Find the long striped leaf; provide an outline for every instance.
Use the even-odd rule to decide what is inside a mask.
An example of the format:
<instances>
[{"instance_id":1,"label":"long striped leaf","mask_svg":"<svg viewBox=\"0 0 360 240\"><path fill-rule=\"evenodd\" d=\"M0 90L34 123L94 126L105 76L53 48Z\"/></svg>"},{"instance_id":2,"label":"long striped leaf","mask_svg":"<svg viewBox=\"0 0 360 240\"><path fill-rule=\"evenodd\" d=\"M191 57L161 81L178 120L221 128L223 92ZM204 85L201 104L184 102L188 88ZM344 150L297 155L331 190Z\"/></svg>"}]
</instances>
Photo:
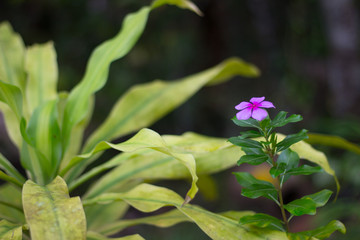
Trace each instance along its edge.
<instances>
[{"instance_id":1,"label":"long striped leaf","mask_svg":"<svg viewBox=\"0 0 360 240\"><path fill-rule=\"evenodd\" d=\"M46 102L45 102L36 108L29 122L26 133L30 141L29 145L30 144L34 149L38 157L38 161L40 161L40 165L44 176L43 182L47 183L53 179L56 175L59 167L62 155L61 140L60 128L58 124L57 109L57 100L51 100Z\"/></svg>"},{"instance_id":2,"label":"long striped leaf","mask_svg":"<svg viewBox=\"0 0 360 240\"><path fill-rule=\"evenodd\" d=\"M85 75L81 82L76 86L70 94L65 110L63 124L64 148L68 146L72 129L78 122L82 120L88 111L89 97L102 87L105 83L107 78L109 69L111 62L120 58L127 54L132 48L142 33L146 24L149 12L151 11L152 7L144 7L137 12L129 15L125 19L121 30L114 38L107 41L102 44L95 49L90 58L87 67ZM154 2L157 7L166 4L173 4L184 8L184 2L187 6L189 1L181 0L174 1L172 0L163 0ZM194 11L194 8L187 8L189 9Z\"/></svg>"},{"instance_id":3,"label":"long striped leaf","mask_svg":"<svg viewBox=\"0 0 360 240\"><path fill-rule=\"evenodd\" d=\"M11 84L11 86L17 87L20 89L24 90L25 82L24 61L25 47L23 42L20 36L14 32L11 26L8 22L2 22L0 25L0 81L3 81L3 83ZM18 128L19 124L19 116L21 112L21 106L23 99L20 101L16 99L17 103L9 105L13 105L10 107L4 104L8 104L10 103L0 104L0 109L4 116L5 121L10 138L15 145L20 149L22 141L20 132ZM22 95L17 94L17 98ZM4 87L4 84L1 85Z\"/></svg>"},{"instance_id":4,"label":"long striped leaf","mask_svg":"<svg viewBox=\"0 0 360 240\"><path fill-rule=\"evenodd\" d=\"M0 153L0 168L4 170L8 175L15 178L19 183L23 184L25 182L25 178L21 175L13 165Z\"/></svg>"},{"instance_id":5,"label":"long striped leaf","mask_svg":"<svg viewBox=\"0 0 360 240\"><path fill-rule=\"evenodd\" d=\"M24 214L22 210L21 188L16 187L12 184L7 183L0 186L0 219L5 219L13 223L16 223L21 225L25 223L25 218Z\"/></svg>"},{"instance_id":6,"label":"long striped leaf","mask_svg":"<svg viewBox=\"0 0 360 240\"><path fill-rule=\"evenodd\" d=\"M69 96L65 109L63 124L64 147L67 148L72 129L76 124L84 118L88 111L88 105L90 96L104 85L107 79L109 68L111 62L122 57L129 52L140 36L144 29L150 9L149 7L144 7L136 13L127 16L124 21L122 29L119 34L112 39L107 41L96 48L90 57L84 78L72 91Z\"/></svg>"},{"instance_id":7,"label":"long striped leaf","mask_svg":"<svg viewBox=\"0 0 360 240\"><path fill-rule=\"evenodd\" d=\"M56 92L57 84L58 70L56 58L56 53L52 42L40 45L37 44L28 48L26 52L25 67L27 74L26 97L28 112L30 115L36 107L42 104L48 100L56 99L57 95L57 90Z\"/></svg>"},{"instance_id":8,"label":"long striped leaf","mask_svg":"<svg viewBox=\"0 0 360 240\"><path fill-rule=\"evenodd\" d=\"M22 100L23 100L21 91L17 86L10 84L4 82L0 80L0 101L8 105L9 106L16 116L18 123L20 123L20 120L22 116Z\"/></svg>"},{"instance_id":9,"label":"long striped leaf","mask_svg":"<svg viewBox=\"0 0 360 240\"><path fill-rule=\"evenodd\" d=\"M98 232L98 231L101 227L106 226L116 221L125 215L129 207L125 202L112 202L112 203L104 205L91 205L84 207L86 218L87 226L88 230Z\"/></svg>"},{"instance_id":10,"label":"long striped leaf","mask_svg":"<svg viewBox=\"0 0 360 240\"><path fill-rule=\"evenodd\" d=\"M215 240L232 239L246 239L256 240L260 239L277 240L287 239L285 232L265 230L261 229L261 233L254 229L249 229L242 226L237 221L219 214L212 213L204 209L190 204L182 205L184 200L176 193L168 189L147 184L142 184L126 193L107 193L95 198L83 201L84 205L99 203L103 202L104 203L112 201L125 201L137 209L144 212L151 212L165 206L173 206L199 226L208 236Z\"/></svg>"},{"instance_id":11,"label":"long striped leaf","mask_svg":"<svg viewBox=\"0 0 360 240\"><path fill-rule=\"evenodd\" d=\"M23 42L20 36L14 32L11 26L8 22L2 22L0 25L0 79L5 82L16 86L23 90L24 90L25 82L24 61L25 47Z\"/></svg>"},{"instance_id":12,"label":"long striped leaf","mask_svg":"<svg viewBox=\"0 0 360 240\"><path fill-rule=\"evenodd\" d=\"M88 197L93 197L105 192L112 191L114 187L124 186L128 185L128 181L132 181L136 179L178 179L189 178L189 172L177 161L172 157L158 152L146 150L142 150L135 153L122 153L110 160L106 163L96 167L71 184L70 189L75 186L104 171L110 168L116 167L101 178L90 188L86 195ZM196 170L197 174L211 174L228 168L235 165L237 161L243 153L240 148L234 146L225 140L227 139L209 137L193 133L186 133L182 136L166 135L163 138L169 147L179 152L192 154L195 158L196 162Z\"/></svg>"},{"instance_id":13,"label":"long striped leaf","mask_svg":"<svg viewBox=\"0 0 360 240\"><path fill-rule=\"evenodd\" d=\"M355 153L359 155L360 155L360 145L352 143L341 137L333 135L329 135L313 133L308 133L309 138L305 141L311 144L316 144L334 147L343 149L354 152Z\"/></svg>"},{"instance_id":14,"label":"long striped leaf","mask_svg":"<svg viewBox=\"0 0 360 240\"><path fill-rule=\"evenodd\" d=\"M2 102L0 105L0 109L3 113L8 133L10 138L17 147L20 148L22 143L22 138L19 129L20 120L23 114L23 97L20 88L14 85L6 83L0 80L0 101Z\"/></svg>"},{"instance_id":15,"label":"long striped leaf","mask_svg":"<svg viewBox=\"0 0 360 240\"><path fill-rule=\"evenodd\" d=\"M45 186L41 186L36 184L30 180L24 184L23 193L23 206L26 219L29 226L32 239L41 240L46 240L50 239L55 240L77 240L86 239L86 222L83 207L79 197L70 198L68 192L66 184L62 178L56 177L53 182Z\"/></svg>"},{"instance_id":16,"label":"long striped leaf","mask_svg":"<svg viewBox=\"0 0 360 240\"><path fill-rule=\"evenodd\" d=\"M97 153L105 150L111 148L121 151L126 152L133 152L138 150L147 149L151 149L173 158L180 162L190 174L192 178L192 184L190 189L187 194L187 202L194 198L195 195L198 190L196 183L198 178L196 174L196 167L195 160L191 154L179 153L169 148L166 143L159 134L149 129L142 129L133 137L127 141L117 144L113 144L106 142L100 142L90 153L78 156L72 159L67 167L63 170L62 175L73 166L83 161Z\"/></svg>"}]
</instances>

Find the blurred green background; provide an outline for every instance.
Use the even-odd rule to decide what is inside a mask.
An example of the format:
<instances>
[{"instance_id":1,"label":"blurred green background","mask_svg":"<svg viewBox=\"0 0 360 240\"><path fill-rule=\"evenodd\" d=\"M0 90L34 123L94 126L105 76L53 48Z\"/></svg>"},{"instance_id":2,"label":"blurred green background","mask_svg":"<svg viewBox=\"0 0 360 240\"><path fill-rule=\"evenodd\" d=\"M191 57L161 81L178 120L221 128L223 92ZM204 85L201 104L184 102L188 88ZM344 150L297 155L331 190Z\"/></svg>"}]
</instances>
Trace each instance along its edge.
<instances>
[{"instance_id":1,"label":"blurred green background","mask_svg":"<svg viewBox=\"0 0 360 240\"><path fill-rule=\"evenodd\" d=\"M227 138L238 134L239 130L230 120L236 112L233 106L254 96L264 96L275 104L277 110L270 110L270 116L280 110L301 114L305 120L282 130L286 134L305 128L313 132L339 135L355 143L360 143L360 107L359 18L360 1L346 0L193 0L205 15L200 17L191 12L169 6L158 9L151 14L146 30L133 50L124 58L112 64L108 83L97 95L96 110L89 133L104 120L116 99L134 84L146 82L156 79L173 80L208 68L231 56L237 56L258 66L263 75L256 79L237 78L223 85L203 89L185 104L151 127L162 134L180 134L187 131L193 131L203 134ZM81 80L91 51L99 44L117 34L124 16L152 2L148 0L0 0L0 21L9 21L13 27L23 38L26 45L54 41L59 63L59 90L69 90ZM345 222L349 233L345 236L335 235L333 239L358 239L360 219L360 156L346 151L322 146L316 146L327 154L331 165L336 171L342 187L338 201L320 210L317 218L306 218L298 220L294 227L300 230L311 228L311 221L320 224L336 218ZM249 201L240 195L240 189L231 173L240 169L235 168L215 175L218 190L217 195L212 201L200 193L194 202L214 211L239 210L249 209L277 214L276 209L266 200ZM144 226L126 230L130 232L139 232L147 239L208 239L196 226L186 223L165 230ZM332 179L322 175L316 175L312 178L298 178L288 188L289 199L313 192L325 187L336 190ZM10 159L18 159L16 152L5 137L1 137L0 144L3 153ZM186 189L183 182L160 183L164 185L170 184L173 189L185 193ZM2 120L0 134L6 136ZM130 212L128 217L132 217L136 212Z\"/></svg>"}]
</instances>

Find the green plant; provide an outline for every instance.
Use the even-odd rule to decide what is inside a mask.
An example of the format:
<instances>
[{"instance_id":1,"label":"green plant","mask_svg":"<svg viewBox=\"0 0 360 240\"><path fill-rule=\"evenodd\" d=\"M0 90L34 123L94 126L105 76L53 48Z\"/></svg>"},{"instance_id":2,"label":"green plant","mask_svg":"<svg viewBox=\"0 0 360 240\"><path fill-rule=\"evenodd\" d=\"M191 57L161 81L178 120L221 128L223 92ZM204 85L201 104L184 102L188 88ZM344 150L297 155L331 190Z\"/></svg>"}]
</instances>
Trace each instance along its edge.
<instances>
[{"instance_id":1,"label":"green plant","mask_svg":"<svg viewBox=\"0 0 360 240\"><path fill-rule=\"evenodd\" d=\"M229 59L205 71L175 81L167 82L158 80L133 87L117 101L107 119L83 144L83 134L93 113L94 94L106 83L110 64L128 53L142 34L150 11L165 4L171 4L200 13L194 4L185 0L156 0L152 4L126 17L121 30L116 36L97 47L91 55L82 81L69 92L57 92L57 70L56 55L52 42L26 48L18 34L14 33L8 23L1 23L0 28L0 106L10 138L19 150L21 163L26 172L26 177L19 173L5 157L0 154L0 178L10 183L0 186L0 235L2 239L106 239L110 235L135 224L150 224L162 227L170 226L183 221L194 222L213 239L286 239L286 235L279 231L247 228L240 225L236 219L250 212L229 212L216 214L188 203L198 191L196 183L199 174L210 174L233 166L243 152L224 140L190 133L179 136L168 135L161 136L147 127L184 102L203 86L219 84L236 75L255 77L260 73L256 67L237 58ZM146 180L177 179L191 179L191 186L184 199L170 189L142 183ZM156 216L130 220L121 220L130 205L144 212L150 212L165 206L175 206L174 210ZM111 148L121 151L118 155L85 171L86 167L100 157L103 152ZM304 142L296 151L301 155L317 155L322 164L327 164L326 158ZM88 188L82 197L70 197L69 192L101 174L100 178ZM138 133L125 142L114 144L109 142L134 132ZM117 239L143 239L138 234Z\"/></svg>"},{"instance_id":2,"label":"green plant","mask_svg":"<svg viewBox=\"0 0 360 240\"><path fill-rule=\"evenodd\" d=\"M260 197L265 197L275 202L280 209L282 218L281 220L267 214L259 213L253 215L240 217L240 224L249 224L257 227L275 229L286 232L290 239L311 239L309 238L323 239L328 238L334 231L338 230L345 234L345 226L339 221L332 221L326 225L313 230L294 233L290 231L289 224L293 217L305 215L315 215L317 208L322 207L327 203L333 191L325 189L313 194L307 195L287 203L285 203L283 196L283 186L290 177L298 175L309 175L322 171L321 162L316 162L321 166L313 166L305 164L300 166L300 156L293 150L295 145L301 141L308 138L307 131L303 129L298 133L289 135L284 138L276 134L275 129L291 123L297 122L303 120L300 115L292 115L287 118L287 113L282 111L277 114L273 120L269 118L267 113L263 108L275 108L271 102L264 101L264 97L260 98L253 98L248 102L243 102L236 106L235 109L242 110L232 119L237 126L252 128L255 130L243 132L237 137L230 138L229 141L235 145L241 147L246 154L239 159L238 165L244 164L259 165L265 163L270 166L269 172L275 183L257 179L247 172L238 172L234 173L239 183L243 186L242 193L243 196L254 199Z\"/></svg>"}]
</instances>

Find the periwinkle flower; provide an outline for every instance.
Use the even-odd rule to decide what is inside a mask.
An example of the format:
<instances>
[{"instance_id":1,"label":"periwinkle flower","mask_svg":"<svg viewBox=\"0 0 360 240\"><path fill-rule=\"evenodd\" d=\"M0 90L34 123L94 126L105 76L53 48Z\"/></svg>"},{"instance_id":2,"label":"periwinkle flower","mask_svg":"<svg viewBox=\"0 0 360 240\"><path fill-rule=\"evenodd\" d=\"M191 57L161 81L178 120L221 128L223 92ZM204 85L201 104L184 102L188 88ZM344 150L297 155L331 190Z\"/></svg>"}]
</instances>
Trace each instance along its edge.
<instances>
[{"instance_id":1,"label":"periwinkle flower","mask_svg":"<svg viewBox=\"0 0 360 240\"><path fill-rule=\"evenodd\" d=\"M264 101L265 97L254 97L250 99L250 102L246 102L244 101L239 104L234 108L241 111L236 114L237 119L240 120L246 120L250 118L250 117L259 121L261 121L266 118L268 114L266 110L262 109L263 108L274 108L276 107L272 103L268 101Z\"/></svg>"}]
</instances>

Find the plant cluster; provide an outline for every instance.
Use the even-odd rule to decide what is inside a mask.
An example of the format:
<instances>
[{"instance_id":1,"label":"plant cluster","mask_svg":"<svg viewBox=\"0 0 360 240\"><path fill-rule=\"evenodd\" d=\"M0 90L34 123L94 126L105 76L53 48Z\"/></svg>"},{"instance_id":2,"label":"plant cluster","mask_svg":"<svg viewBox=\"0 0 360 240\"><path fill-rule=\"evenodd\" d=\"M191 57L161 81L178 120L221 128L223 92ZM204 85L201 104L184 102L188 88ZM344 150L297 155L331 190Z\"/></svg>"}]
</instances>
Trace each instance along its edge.
<instances>
[{"instance_id":1,"label":"plant cluster","mask_svg":"<svg viewBox=\"0 0 360 240\"><path fill-rule=\"evenodd\" d=\"M241 132L239 136L228 139L233 144L242 148L245 154L237 161L237 165L246 164L256 165L265 164L269 165L269 172L274 181L273 183L265 180L259 180L247 172L238 172L234 173L238 182L243 188L241 194L246 197L253 199L261 197L267 198L275 202L280 209L282 218L281 220L267 214L259 213L249 216L245 216L239 219L241 224L250 224L257 227L274 229L286 232L291 239L308 239L313 237L319 239L324 239L330 236L334 231L338 230L345 231L343 224L338 221L332 221L327 225L313 230L296 233L290 233L289 223L295 216L310 215L316 215L316 209L325 205L332 194L332 191L325 189L313 194L304 196L298 199L285 203L283 196L283 187L286 182L291 176L302 175L308 175L324 171L320 166L314 166L306 164L300 165L300 157L295 151L291 149L293 145L307 138L307 130L304 129L297 133L282 137L276 133L275 129L291 123L302 121L302 116L294 114L288 117L286 112L281 111L271 120L267 112L263 108L276 108L271 102L264 101L265 97L260 98L253 98L248 102L242 102L234 108L241 111L231 120L237 125L241 127L252 128L252 130Z\"/></svg>"}]
</instances>

